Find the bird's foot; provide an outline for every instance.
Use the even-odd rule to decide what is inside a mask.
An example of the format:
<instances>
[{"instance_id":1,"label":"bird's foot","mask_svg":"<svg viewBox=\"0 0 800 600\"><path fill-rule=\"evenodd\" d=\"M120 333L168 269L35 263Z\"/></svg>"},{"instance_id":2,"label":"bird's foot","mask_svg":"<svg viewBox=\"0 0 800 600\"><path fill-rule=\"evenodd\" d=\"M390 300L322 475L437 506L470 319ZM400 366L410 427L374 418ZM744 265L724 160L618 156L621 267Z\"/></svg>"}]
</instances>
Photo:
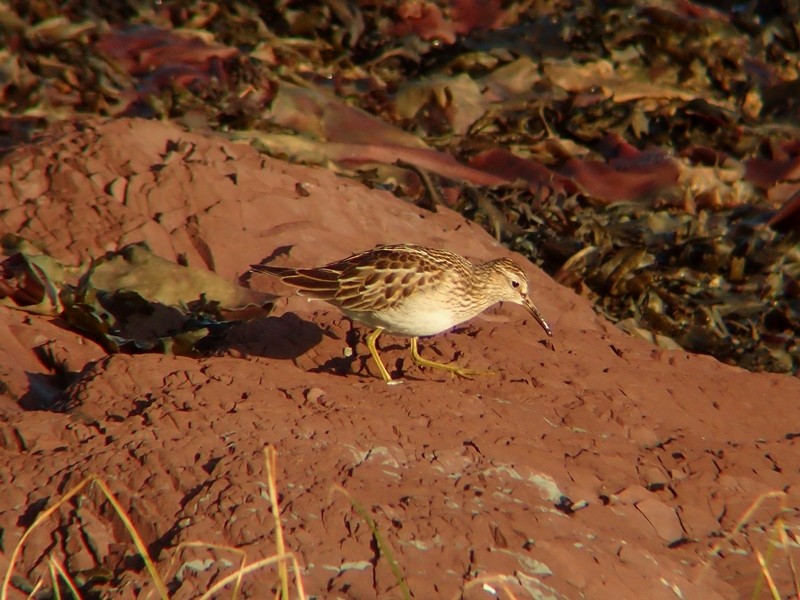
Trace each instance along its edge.
<instances>
[{"instance_id":1,"label":"bird's foot","mask_svg":"<svg viewBox=\"0 0 800 600\"><path fill-rule=\"evenodd\" d=\"M425 359L413 361L418 365L436 369L444 370L449 372L456 376L468 379L481 376L492 375L496 375L496 372L492 371L485 371L470 369L456 365L435 362Z\"/></svg>"},{"instance_id":2,"label":"bird's foot","mask_svg":"<svg viewBox=\"0 0 800 600\"><path fill-rule=\"evenodd\" d=\"M443 370L447 371L464 378L469 378L486 375L494 375L494 371L480 371L466 368L452 364L441 363L424 358L419 354L416 337L411 339L411 356L414 363L420 366Z\"/></svg>"}]
</instances>

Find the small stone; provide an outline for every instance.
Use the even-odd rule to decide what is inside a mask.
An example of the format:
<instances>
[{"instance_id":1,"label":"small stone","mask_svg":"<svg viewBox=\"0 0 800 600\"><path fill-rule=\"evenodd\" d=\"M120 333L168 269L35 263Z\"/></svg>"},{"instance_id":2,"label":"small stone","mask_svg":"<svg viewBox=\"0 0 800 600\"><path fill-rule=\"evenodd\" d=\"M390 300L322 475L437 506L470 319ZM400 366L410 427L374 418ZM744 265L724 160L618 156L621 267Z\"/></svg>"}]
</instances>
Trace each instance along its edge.
<instances>
[{"instance_id":1,"label":"small stone","mask_svg":"<svg viewBox=\"0 0 800 600\"><path fill-rule=\"evenodd\" d=\"M621 504L628 505L634 505L651 496L651 493L643 487L638 485L634 485L629 487L614 496Z\"/></svg>"},{"instance_id":2,"label":"small stone","mask_svg":"<svg viewBox=\"0 0 800 600\"><path fill-rule=\"evenodd\" d=\"M323 389L316 387L312 387L312 388L305 390L304 394L307 401L316 403L319 399L326 395L326 393Z\"/></svg>"},{"instance_id":3,"label":"small stone","mask_svg":"<svg viewBox=\"0 0 800 600\"><path fill-rule=\"evenodd\" d=\"M637 503L636 507L648 521L654 529L658 536L667 543L673 543L684 537L685 533L681 525L680 520L673 509L656 498L651 497Z\"/></svg>"},{"instance_id":4,"label":"small stone","mask_svg":"<svg viewBox=\"0 0 800 600\"><path fill-rule=\"evenodd\" d=\"M629 434L629 438L641 448L651 448L657 445L659 441L657 434L652 430L646 427L638 426L630 429Z\"/></svg>"}]
</instances>

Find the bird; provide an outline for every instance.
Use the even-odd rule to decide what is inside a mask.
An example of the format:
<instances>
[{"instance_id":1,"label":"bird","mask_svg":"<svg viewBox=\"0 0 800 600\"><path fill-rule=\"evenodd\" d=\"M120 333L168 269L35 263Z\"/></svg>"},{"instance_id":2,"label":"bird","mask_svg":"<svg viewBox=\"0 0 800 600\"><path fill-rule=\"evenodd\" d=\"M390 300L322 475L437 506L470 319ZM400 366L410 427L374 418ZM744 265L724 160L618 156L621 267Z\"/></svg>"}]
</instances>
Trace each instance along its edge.
<instances>
[{"instance_id":1,"label":"bird","mask_svg":"<svg viewBox=\"0 0 800 600\"><path fill-rule=\"evenodd\" d=\"M436 335L470 319L499 302L509 302L521 305L531 314L547 335L552 337L552 330L529 297L529 282L525 273L511 258L499 258L478 265L451 251L409 244L381 245L320 267L310 268L292 268L257 264L249 266L251 271L268 274L295 288L299 295L328 302L349 318L372 329L366 338L366 345L384 381L389 385L403 380L392 379L378 353L375 342L383 332L394 335L409 337L412 361L418 365L447 371L463 377L471 377L485 373L450 364L437 362L421 357L418 350L418 337Z\"/></svg>"}]
</instances>

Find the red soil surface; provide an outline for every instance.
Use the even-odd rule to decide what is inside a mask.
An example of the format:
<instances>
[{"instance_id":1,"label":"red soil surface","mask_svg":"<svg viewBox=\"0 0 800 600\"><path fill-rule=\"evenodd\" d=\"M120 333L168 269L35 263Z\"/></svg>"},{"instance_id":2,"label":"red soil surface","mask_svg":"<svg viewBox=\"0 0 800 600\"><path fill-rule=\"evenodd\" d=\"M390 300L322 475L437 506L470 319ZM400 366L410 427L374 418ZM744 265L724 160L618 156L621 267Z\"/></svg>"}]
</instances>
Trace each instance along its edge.
<instances>
[{"instance_id":1,"label":"red soil surface","mask_svg":"<svg viewBox=\"0 0 800 600\"><path fill-rule=\"evenodd\" d=\"M271 316L233 326L220 352L201 359L150 354L106 356L99 346L50 319L0 307L0 486L0 571L6 571L11 553L34 516L92 473L103 479L131 517L176 599L194 597L234 570L240 558L232 551L177 547L182 542L199 541L241 548L250 562L275 553L275 531L269 503L263 448L271 443L278 451L278 484L286 544L299 560L306 593L322 598L397 598L402 594L386 557L378 551L369 527L339 486L370 514L415 598L456 598L468 583L489 575L500 597L705 599L749 597L761 574L753 550L767 551L778 516L796 536L800 496L800 380L789 376L752 373L680 351L665 351L628 336L595 314L588 301L560 286L520 256L514 258L529 272L533 298L555 331L552 346L524 309L502 305L452 332L421 342L423 356L498 373L466 381L412 366L405 339L381 337L382 356L391 370L401 364L406 383L385 386L359 343L357 357L346 356L351 325L335 308L295 297L279 300ZM381 243L416 243L449 249L479 261L510 254L480 228L445 208L433 214L334 174L263 157L251 148L153 121L119 120L64 126L34 145L18 148L0 161L0 231L23 234L62 261L75 264L131 242L146 241L159 256L212 270L233 281L280 247L291 247L274 264L314 266ZM14 572L34 583L47 571L46 555L60 556L72 573L105 565L117 576L104 593L113 598L156 597L128 535L96 487L80 500L65 505L26 542ZM78 377L65 393L71 407L66 413L25 409L59 392L34 349L47 348ZM277 571L266 569L245 577L244 597L271 597ZM770 567L784 596L793 591L785 552L776 551ZM738 534L735 524L761 495L772 490L787 495L763 502ZM471 584L463 597L492 598L480 584ZM251 287L276 290L268 276L252 276Z\"/></svg>"}]
</instances>

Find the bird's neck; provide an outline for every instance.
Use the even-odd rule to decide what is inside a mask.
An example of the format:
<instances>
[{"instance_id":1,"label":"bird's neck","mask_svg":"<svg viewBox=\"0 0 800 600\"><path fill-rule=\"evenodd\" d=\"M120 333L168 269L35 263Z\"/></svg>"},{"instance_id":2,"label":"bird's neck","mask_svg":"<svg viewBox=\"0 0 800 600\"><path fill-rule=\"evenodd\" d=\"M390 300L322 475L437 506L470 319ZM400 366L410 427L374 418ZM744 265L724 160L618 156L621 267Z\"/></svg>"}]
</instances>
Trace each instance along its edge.
<instances>
[{"instance_id":1,"label":"bird's neck","mask_svg":"<svg viewBox=\"0 0 800 600\"><path fill-rule=\"evenodd\" d=\"M478 312L480 312L497 302L493 298L493 294L487 293L493 286L493 279L490 274L493 269L492 263L490 262L474 266L471 275L471 285L469 294L474 299L479 301L479 308Z\"/></svg>"}]
</instances>

